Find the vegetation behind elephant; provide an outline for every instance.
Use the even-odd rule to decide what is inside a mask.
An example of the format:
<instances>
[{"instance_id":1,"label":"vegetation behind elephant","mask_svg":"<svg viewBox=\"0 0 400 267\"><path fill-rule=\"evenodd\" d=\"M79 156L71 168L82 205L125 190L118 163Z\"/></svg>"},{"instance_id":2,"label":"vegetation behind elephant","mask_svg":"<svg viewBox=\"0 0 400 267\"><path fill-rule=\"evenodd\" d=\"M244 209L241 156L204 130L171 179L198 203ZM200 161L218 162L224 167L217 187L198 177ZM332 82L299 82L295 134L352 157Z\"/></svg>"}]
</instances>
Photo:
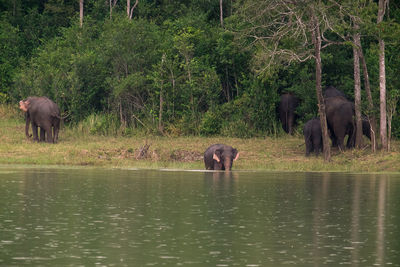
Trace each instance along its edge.
<instances>
[{"instance_id":1,"label":"vegetation behind elephant","mask_svg":"<svg viewBox=\"0 0 400 267\"><path fill-rule=\"evenodd\" d=\"M29 124L31 123L32 126L33 138L35 141L39 141L38 135L37 128L40 127L40 140L43 141L45 140L50 143L56 143L58 140L58 136L60 125L60 111L57 105L52 101L46 97L28 97L28 98L19 102L19 106L26 114L26 119L25 134L29 139Z\"/></svg>"},{"instance_id":2,"label":"vegetation behind elephant","mask_svg":"<svg viewBox=\"0 0 400 267\"><path fill-rule=\"evenodd\" d=\"M295 111L299 103L299 99L297 97L290 93L286 93L286 94L281 95L280 100L279 107L278 107L280 119L282 124L282 126L285 132L291 134L293 133L293 128L295 123L296 117Z\"/></svg>"},{"instance_id":3,"label":"vegetation behind elephant","mask_svg":"<svg viewBox=\"0 0 400 267\"><path fill-rule=\"evenodd\" d=\"M214 144L207 148L204 154L204 158L205 168L208 170L225 170L227 171L232 169L233 161L237 160L239 156L239 152L234 148L230 146L222 144Z\"/></svg>"},{"instance_id":4,"label":"vegetation behind elephant","mask_svg":"<svg viewBox=\"0 0 400 267\"><path fill-rule=\"evenodd\" d=\"M318 118L313 118L305 123L303 130L304 140L305 138L306 152L306 156L309 156L310 153L314 151L317 157L319 154L319 152L323 150L322 133L320 119Z\"/></svg>"},{"instance_id":5,"label":"vegetation behind elephant","mask_svg":"<svg viewBox=\"0 0 400 267\"><path fill-rule=\"evenodd\" d=\"M341 96L334 97L329 97L325 98L326 119L327 119L328 128L330 131L332 141L332 145L336 143L342 151L344 148L344 139L347 134L348 136L347 147L351 147L354 142L355 134L354 116L354 112L353 103L349 101L345 98Z\"/></svg>"}]
</instances>

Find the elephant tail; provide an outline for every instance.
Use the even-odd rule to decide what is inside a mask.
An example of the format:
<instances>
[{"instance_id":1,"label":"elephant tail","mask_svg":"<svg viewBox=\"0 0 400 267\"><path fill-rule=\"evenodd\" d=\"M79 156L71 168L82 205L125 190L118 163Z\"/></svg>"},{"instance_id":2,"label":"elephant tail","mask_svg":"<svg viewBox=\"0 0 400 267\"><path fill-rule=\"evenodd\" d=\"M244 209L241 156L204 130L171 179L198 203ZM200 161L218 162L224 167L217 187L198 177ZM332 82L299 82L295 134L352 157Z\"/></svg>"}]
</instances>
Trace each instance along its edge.
<instances>
[{"instance_id":1,"label":"elephant tail","mask_svg":"<svg viewBox=\"0 0 400 267\"><path fill-rule=\"evenodd\" d=\"M67 112L62 115L62 116L58 113L54 113L50 116L57 118L61 120L64 120L70 116L71 115Z\"/></svg>"}]
</instances>

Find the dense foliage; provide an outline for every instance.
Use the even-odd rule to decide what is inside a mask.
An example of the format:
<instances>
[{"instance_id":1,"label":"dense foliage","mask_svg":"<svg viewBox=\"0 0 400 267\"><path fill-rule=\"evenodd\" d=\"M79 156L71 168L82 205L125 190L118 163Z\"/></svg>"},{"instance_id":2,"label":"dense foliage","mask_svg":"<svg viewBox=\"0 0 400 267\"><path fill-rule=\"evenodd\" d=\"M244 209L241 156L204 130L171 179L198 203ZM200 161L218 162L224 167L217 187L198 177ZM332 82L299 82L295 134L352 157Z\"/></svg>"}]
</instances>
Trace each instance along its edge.
<instances>
[{"instance_id":1,"label":"dense foliage","mask_svg":"<svg viewBox=\"0 0 400 267\"><path fill-rule=\"evenodd\" d=\"M214 0L189 1L141 0L133 12L132 20L127 17L126 1L85 0L83 28L79 22L79 0L0 0L0 102L14 102L31 95L45 95L56 101L69 123L77 124L96 118L98 122L91 132L103 133L105 129L111 125L120 129L123 134L130 134L139 129L149 132L176 135L217 135L247 137L282 132L275 109L282 92L294 92L302 101L297 111L300 125L317 114L313 61L293 62L289 65L281 63L268 68L261 64L260 50L270 48L254 45L251 37L239 34L245 26L240 11L244 2L257 4L256 0L238 1L222 1L224 18L222 27L220 17L220 1ZM353 60L352 45L346 44L332 45L323 50L323 85L333 85L353 98ZM388 102L393 108L398 105L400 82L399 78L400 60L398 25L400 21L400 5L391 1L390 14L386 19L390 33L385 35ZM376 18L372 16L369 24L362 25L364 30L362 40L369 71L375 104L379 108L378 67L378 52L376 34ZM400 119L394 115L392 128L393 136L400 137ZM288 37L285 45L292 47L299 45ZM371 16L368 9L357 11ZM368 7L377 6L373 1L369 1Z\"/></svg>"}]
</instances>

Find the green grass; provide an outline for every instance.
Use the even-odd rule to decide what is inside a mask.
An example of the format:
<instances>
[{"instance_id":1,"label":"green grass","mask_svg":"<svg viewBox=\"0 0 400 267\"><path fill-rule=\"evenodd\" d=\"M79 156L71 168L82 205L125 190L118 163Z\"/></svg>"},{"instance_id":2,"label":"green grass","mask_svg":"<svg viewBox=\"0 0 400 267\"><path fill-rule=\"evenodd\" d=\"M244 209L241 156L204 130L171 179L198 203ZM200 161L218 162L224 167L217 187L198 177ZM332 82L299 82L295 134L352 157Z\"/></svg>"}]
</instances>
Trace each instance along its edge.
<instances>
[{"instance_id":1,"label":"green grass","mask_svg":"<svg viewBox=\"0 0 400 267\"><path fill-rule=\"evenodd\" d=\"M58 165L71 166L85 166L115 168L134 168L157 169L161 168L180 169L204 169L202 156L207 147L212 144L219 143L228 144L238 149L240 153L238 161L234 163L233 170L256 170L308 172L312 171L369 172L400 172L399 141L392 142L392 151L387 153L383 152L371 153L369 147L362 150L348 150L342 153L337 150L332 150L332 160L328 163L324 161L322 157L304 157L305 147L302 135L243 139L218 137L209 138L201 137L168 137L139 135L132 137L115 137L90 134L83 125L73 128L63 127L60 132L59 144L36 143L26 139L24 131L25 125L22 114L14 107L8 107L0 106L0 135L2 139L0 145L0 164L27 165L41 165L54 166ZM145 158L138 158L139 149L147 143L151 145Z\"/></svg>"}]
</instances>

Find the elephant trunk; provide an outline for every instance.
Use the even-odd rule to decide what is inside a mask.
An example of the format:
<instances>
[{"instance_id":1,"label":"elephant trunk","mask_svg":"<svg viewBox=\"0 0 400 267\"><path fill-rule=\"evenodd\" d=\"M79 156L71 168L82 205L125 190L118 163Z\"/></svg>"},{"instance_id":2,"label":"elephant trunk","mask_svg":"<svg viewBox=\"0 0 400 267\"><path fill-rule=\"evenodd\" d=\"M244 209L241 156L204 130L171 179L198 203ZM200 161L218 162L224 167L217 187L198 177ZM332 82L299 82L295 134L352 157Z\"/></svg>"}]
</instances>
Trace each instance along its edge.
<instances>
[{"instance_id":1,"label":"elephant trunk","mask_svg":"<svg viewBox=\"0 0 400 267\"><path fill-rule=\"evenodd\" d=\"M232 167L232 160L230 158L226 158L224 163L225 171L230 171Z\"/></svg>"},{"instance_id":2,"label":"elephant trunk","mask_svg":"<svg viewBox=\"0 0 400 267\"><path fill-rule=\"evenodd\" d=\"M28 113L25 113L25 118L26 116L25 121L26 119L25 132L26 136L29 140L30 136L29 133L30 117Z\"/></svg>"}]
</instances>

